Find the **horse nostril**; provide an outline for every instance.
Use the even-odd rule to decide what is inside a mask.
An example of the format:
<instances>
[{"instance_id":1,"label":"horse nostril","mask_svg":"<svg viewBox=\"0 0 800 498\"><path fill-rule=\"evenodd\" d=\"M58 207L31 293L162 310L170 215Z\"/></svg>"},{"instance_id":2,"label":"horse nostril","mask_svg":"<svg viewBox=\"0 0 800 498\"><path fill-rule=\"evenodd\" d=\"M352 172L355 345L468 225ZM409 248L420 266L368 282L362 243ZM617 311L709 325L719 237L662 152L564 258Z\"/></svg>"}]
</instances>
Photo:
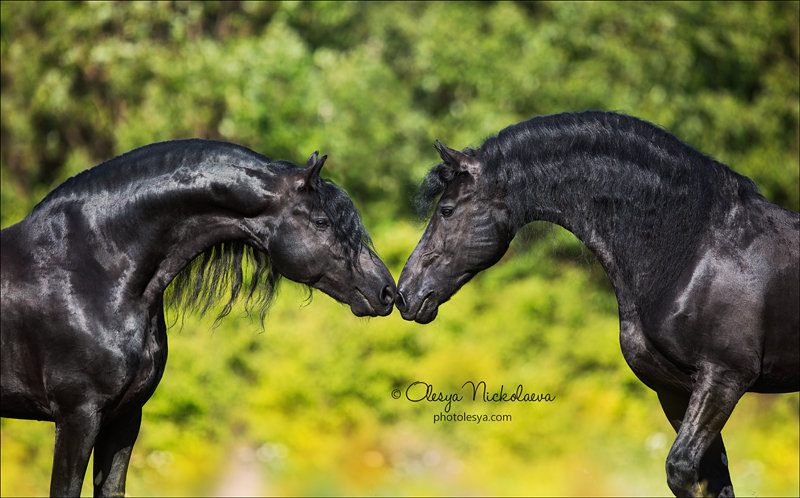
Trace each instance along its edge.
<instances>
[{"instance_id":1,"label":"horse nostril","mask_svg":"<svg viewBox=\"0 0 800 498\"><path fill-rule=\"evenodd\" d=\"M395 295L395 305L399 311L403 312L406 308L406 303L404 298L401 292L398 290Z\"/></svg>"},{"instance_id":2,"label":"horse nostril","mask_svg":"<svg viewBox=\"0 0 800 498\"><path fill-rule=\"evenodd\" d=\"M386 285L382 290L380 296L380 300L383 304L387 305L392 304L395 298L393 288L391 285Z\"/></svg>"}]
</instances>

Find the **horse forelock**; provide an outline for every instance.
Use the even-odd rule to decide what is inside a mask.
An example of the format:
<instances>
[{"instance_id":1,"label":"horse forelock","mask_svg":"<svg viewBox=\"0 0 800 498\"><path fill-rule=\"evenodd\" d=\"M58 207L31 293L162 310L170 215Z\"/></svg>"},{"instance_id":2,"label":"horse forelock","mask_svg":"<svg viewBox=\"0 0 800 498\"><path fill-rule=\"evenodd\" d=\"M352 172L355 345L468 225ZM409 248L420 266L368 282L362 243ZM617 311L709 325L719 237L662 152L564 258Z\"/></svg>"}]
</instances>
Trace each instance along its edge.
<instances>
[{"instance_id":1,"label":"horse forelock","mask_svg":"<svg viewBox=\"0 0 800 498\"><path fill-rule=\"evenodd\" d=\"M330 180L319 177L311 199L310 211L321 210L329 220L336 240L341 246L348 267L357 267L358 257L363 245L373 249L373 243L367 231L362 222L360 215L351 198L342 188ZM274 161L269 164L270 168L277 171L286 172L296 171L299 167L289 161Z\"/></svg>"},{"instance_id":2,"label":"horse forelock","mask_svg":"<svg viewBox=\"0 0 800 498\"><path fill-rule=\"evenodd\" d=\"M444 163L440 163L432 168L423 179L420 185L414 201L415 210L420 218L427 218L434 204L438 198L444 191L452 179L452 176L448 174L448 168Z\"/></svg>"},{"instance_id":3,"label":"horse forelock","mask_svg":"<svg viewBox=\"0 0 800 498\"><path fill-rule=\"evenodd\" d=\"M420 218L427 218L430 214L431 210L438 199L448 186L459 173L454 167L445 163L440 163L432 167L423 179L414 198L414 208ZM471 148L465 148L461 152L470 156L477 157L478 151Z\"/></svg>"},{"instance_id":4,"label":"horse forelock","mask_svg":"<svg viewBox=\"0 0 800 498\"><path fill-rule=\"evenodd\" d=\"M315 204L312 208L320 209L324 212L330 223L336 240L340 244L347 264L349 268L358 267L358 258L363 246L373 249L373 243L367 231L362 222L359 212L346 192L330 180L319 179L317 193L314 199Z\"/></svg>"}]
</instances>

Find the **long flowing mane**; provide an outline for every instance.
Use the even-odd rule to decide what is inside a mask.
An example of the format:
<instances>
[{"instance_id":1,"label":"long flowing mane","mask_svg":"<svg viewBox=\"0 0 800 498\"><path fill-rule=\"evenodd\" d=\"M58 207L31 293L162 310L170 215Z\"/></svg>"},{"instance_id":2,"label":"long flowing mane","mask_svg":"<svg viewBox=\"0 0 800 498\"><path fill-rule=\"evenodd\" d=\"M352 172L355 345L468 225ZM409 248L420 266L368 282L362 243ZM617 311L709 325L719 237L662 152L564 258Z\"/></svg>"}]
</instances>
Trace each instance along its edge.
<instances>
[{"instance_id":1,"label":"long flowing mane","mask_svg":"<svg viewBox=\"0 0 800 498\"><path fill-rule=\"evenodd\" d=\"M601 190L606 197L628 198L635 204L642 203L649 204L648 209L654 208L692 212L696 207L685 201L712 203L728 201L735 194L747 195L758 193L754 182L686 144L670 133L646 121L616 113L588 111L581 113L566 113L535 118L504 129L495 137L487 139L478 151L478 156L485 165L485 173L498 185L503 184L506 195L517 198L509 203L514 221L522 223L536 213L529 213L530 203L520 201L528 191L537 191L543 177L551 177L559 183L570 179L566 166L571 163L580 164L579 173L587 179L581 183L593 191L580 193L588 197ZM640 190L651 195L642 197L629 195ZM557 198L547 200L558 202Z\"/></svg>"},{"instance_id":2,"label":"long flowing mane","mask_svg":"<svg viewBox=\"0 0 800 498\"><path fill-rule=\"evenodd\" d=\"M123 200L135 196L135 186L164 174L170 174L183 165L191 165L195 170L204 169L213 170L236 166L268 171L277 174L285 174L300 167L288 161L275 161L239 145L209 140L191 139L163 142L144 146L111 159L70 178L48 194L33 210L32 216L46 216L52 210L59 210L60 203L87 202L94 195L119 195ZM271 265L269 255L241 241L223 241L201 251L173 280L166 290L164 302L167 308L204 314L222 302L216 323L230 313L235 302L243 297L247 314L258 314L263 324L276 291L281 276ZM312 208L322 210L330 221L336 240L342 246L347 265L351 267L356 266L362 243L372 247L372 242L362 223L358 212L347 193L331 181L319 178ZM125 202L115 203L114 208L123 209Z\"/></svg>"},{"instance_id":3,"label":"long flowing mane","mask_svg":"<svg viewBox=\"0 0 800 498\"><path fill-rule=\"evenodd\" d=\"M180 311L191 311L203 315L217 304L227 299L215 320L215 325L232 311L233 304L244 294L245 298L245 309L248 314L258 314L262 327L274 297L281 275L272 268L268 255L240 241L220 243L206 249L191 261L173 280L165 292L165 305L169 308ZM244 268L251 267L249 281L245 281Z\"/></svg>"},{"instance_id":4,"label":"long flowing mane","mask_svg":"<svg viewBox=\"0 0 800 498\"><path fill-rule=\"evenodd\" d=\"M467 148L462 151L480 159L484 167L484 173L510 197L520 197L535 189L538 175L544 173L545 167L555 163L563 165L576 155L601 154L611 156L631 169L652 172L668 177L675 183L687 182L689 178L702 179L712 194L726 193L732 186L737 192L757 194L757 187L752 180L736 173L725 165L703 154L654 124L630 116L610 112L586 111L579 113L563 113L532 118L501 130L498 135L487 138L479 149ZM432 168L423 179L415 200L417 211L424 216L452 179L441 162ZM521 221L529 217L525 210L526 202L509 202L513 220ZM596 168L586 168L582 173L596 177L602 173Z\"/></svg>"},{"instance_id":5,"label":"long flowing mane","mask_svg":"<svg viewBox=\"0 0 800 498\"><path fill-rule=\"evenodd\" d=\"M534 118L508 127L484 142L480 148L463 150L482 162L483 172L494 195L505 198L515 231L534 219L561 223L576 234L605 233L611 250L625 253L631 266L622 269L635 281L645 278L641 295L654 295L690 257L708 227L721 222L735 202L757 195L757 188L752 181L682 142L674 136L653 124L619 113L591 112L567 113ZM431 169L422 182L416 201L419 213L425 215L453 178L453 169L440 164ZM564 213L571 213L570 225L565 224ZM639 267L648 261L652 262L651 268Z\"/></svg>"}]
</instances>

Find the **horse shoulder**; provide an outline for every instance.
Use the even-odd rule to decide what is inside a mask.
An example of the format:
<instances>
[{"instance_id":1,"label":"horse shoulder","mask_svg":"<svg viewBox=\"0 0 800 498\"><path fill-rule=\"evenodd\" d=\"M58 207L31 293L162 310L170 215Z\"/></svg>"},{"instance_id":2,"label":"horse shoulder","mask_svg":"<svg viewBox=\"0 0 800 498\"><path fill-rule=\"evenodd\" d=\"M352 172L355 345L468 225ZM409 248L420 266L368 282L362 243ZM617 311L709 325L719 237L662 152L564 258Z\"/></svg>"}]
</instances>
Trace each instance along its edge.
<instances>
[{"instance_id":1,"label":"horse shoulder","mask_svg":"<svg viewBox=\"0 0 800 498\"><path fill-rule=\"evenodd\" d=\"M644 333L657 349L685 369L696 371L706 362L738 373L744 383L756 383L762 373L764 358L771 359L782 365L786 364L786 352L768 351L775 339L797 355L797 242L792 243L790 212L782 210L759 197L733 206L724 222L712 227L701 242L689 264L681 270L673 285L644 312ZM795 324L793 334L788 330Z\"/></svg>"},{"instance_id":2,"label":"horse shoulder","mask_svg":"<svg viewBox=\"0 0 800 498\"><path fill-rule=\"evenodd\" d=\"M36 251L22 251L30 238L7 229L3 231L2 308L2 380L3 412L16 417L51 420L77 403L86 402L104 409L130 399L148 398L161 378L166 360L166 337L162 310L133 299L123 299L124 305L114 304L115 288L99 270L83 263L65 264L57 258L36 257Z\"/></svg>"},{"instance_id":3,"label":"horse shoulder","mask_svg":"<svg viewBox=\"0 0 800 498\"><path fill-rule=\"evenodd\" d=\"M36 345L40 342L36 336L40 314L31 315L32 311L37 312L41 289L31 281L32 265L30 252L26 250L25 223L21 222L0 231L0 316L0 336L2 359L0 363L0 394L3 416L44 420L52 420L41 370L41 348Z\"/></svg>"},{"instance_id":4,"label":"horse shoulder","mask_svg":"<svg viewBox=\"0 0 800 498\"><path fill-rule=\"evenodd\" d=\"M126 369L122 375L125 379L124 388L120 390L118 398L114 402L113 410L118 411L124 410L131 405L140 406L144 404L154 392L163 375L165 369L168 349L167 344L166 325L164 319L163 309L160 308L146 315L146 323L136 330L132 330L125 332L130 336L135 336L134 340L126 343L122 353L126 358Z\"/></svg>"}]
</instances>

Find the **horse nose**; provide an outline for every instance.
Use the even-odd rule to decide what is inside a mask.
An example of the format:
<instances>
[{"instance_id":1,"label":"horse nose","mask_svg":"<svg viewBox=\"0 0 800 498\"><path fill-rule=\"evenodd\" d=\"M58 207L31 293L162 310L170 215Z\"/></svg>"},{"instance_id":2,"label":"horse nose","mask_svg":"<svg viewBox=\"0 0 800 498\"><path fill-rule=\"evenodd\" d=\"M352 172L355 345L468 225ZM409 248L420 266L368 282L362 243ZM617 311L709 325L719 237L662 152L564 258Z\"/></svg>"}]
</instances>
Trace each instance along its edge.
<instances>
[{"instance_id":1,"label":"horse nose","mask_svg":"<svg viewBox=\"0 0 800 498\"><path fill-rule=\"evenodd\" d=\"M402 313L406 311L407 305L404 297L401 291L397 290L395 294L395 305L400 312Z\"/></svg>"},{"instance_id":2,"label":"horse nose","mask_svg":"<svg viewBox=\"0 0 800 498\"><path fill-rule=\"evenodd\" d=\"M394 288L392 285L386 285L382 290L380 294L380 300L382 304L387 305L391 305L395 299Z\"/></svg>"}]
</instances>

